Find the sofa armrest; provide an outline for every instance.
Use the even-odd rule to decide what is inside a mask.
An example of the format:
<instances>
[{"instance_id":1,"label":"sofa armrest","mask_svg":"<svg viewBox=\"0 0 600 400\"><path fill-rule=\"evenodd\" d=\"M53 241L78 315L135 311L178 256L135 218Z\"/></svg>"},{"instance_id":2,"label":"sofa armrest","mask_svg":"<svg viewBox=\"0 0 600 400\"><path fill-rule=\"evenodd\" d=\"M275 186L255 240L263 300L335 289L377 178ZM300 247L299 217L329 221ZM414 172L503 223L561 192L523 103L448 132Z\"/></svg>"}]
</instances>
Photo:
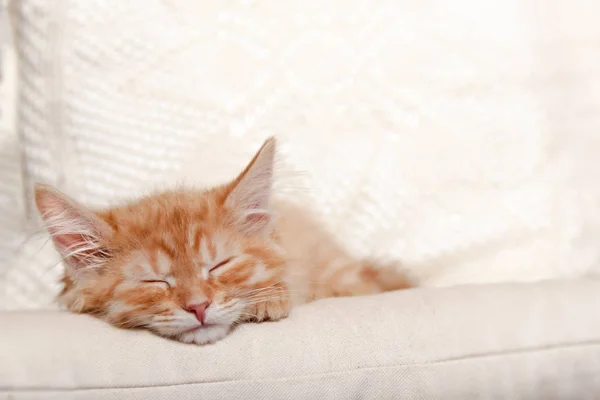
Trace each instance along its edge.
<instances>
[{"instance_id":1,"label":"sofa armrest","mask_svg":"<svg viewBox=\"0 0 600 400\"><path fill-rule=\"evenodd\" d=\"M222 341L206 346L184 344L160 338L147 332L116 329L91 317L60 312L9 312L0 314L0 398L25 399L94 399L98 398L173 399L292 398L296 399L387 398L465 399L472 398L548 399L555 398L591 398L600 391L600 280L466 286L440 289L415 289L359 298L328 299L299 307L286 319L278 322L242 325Z\"/></svg>"}]
</instances>

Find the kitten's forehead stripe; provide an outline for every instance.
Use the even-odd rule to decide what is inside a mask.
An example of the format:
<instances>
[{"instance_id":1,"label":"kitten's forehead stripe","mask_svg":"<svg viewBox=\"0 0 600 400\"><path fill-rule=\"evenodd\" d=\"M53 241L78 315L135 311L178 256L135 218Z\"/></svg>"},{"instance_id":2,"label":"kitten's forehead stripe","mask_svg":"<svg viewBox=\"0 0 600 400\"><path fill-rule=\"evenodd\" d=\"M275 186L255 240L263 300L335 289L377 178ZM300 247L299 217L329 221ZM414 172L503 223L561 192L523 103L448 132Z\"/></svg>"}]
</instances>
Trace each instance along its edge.
<instances>
[{"instance_id":1,"label":"kitten's forehead stripe","mask_svg":"<svg viewBox=\"0 0 600 400\"><path fill-rule=\"evenodd\" d=\"M148 263L152 270L156 275L159 275L160 273L158 269L157 260L157 251L146 252L146 256L148 259Z\"/></svg>"},{"instance_id":2,"label":"kitten's forehead stripe","mask_svg":"<svg viewBox=\"0 0 600 400\"><path fill-rule=\"evenodd\" d=\"M192 250L196 252L200 251L200 244L202 239L203 233L203 232L202 228L200 224L193 224L190 229L190 235L193 239L193 241Z\"/></svg>"},{"instance_id":3,"label":"kitten's forehead stripe","mask_svg":"<svg viewBox=\"0 0 600 400\"><path fill-rule=\"evenodd\" d=\"M166 234L162 237L165 247L168 247L170 250L175 251L177 247L177 245L172 236L167 234Z\"/></svg>"},{"instance_id":4,"label":"kitten's forehead stripe","mask_svg":"<svg viewBox=\"0 0 600 400\"><path fill-rule=\"evenodd\" d=\"M206 237L202 236L199 243L198 254L201 260L206 263L211 263L213 260L211 256L210 255L208 248L208 241Z\"/></svg>"},{"instance_id":5,"label":"kitten's forehead stripe","mask_svg":"<svg viewBox=\"0 0 600 400\"><path fill-rule=\"evenodd\" d=\"M210 258L213 262L217 262L217 248L215 244L214 240L207 240L208 254Z\"/></svg>"},{"instance_id":6,"label":"kitten's forehead stripe","mask_svg":"<svg viewBox=\"0 0 600 400\"><path fill-rule=\"evenodd\" d=\"M162 251L169 255L170 256L168 257L175 258L176 253L177 249L176 242L173 240L171 236L166 235L161 238L162 239L157 245Z\"/></svg>"},{"instance_id":7,"label":"kitten's forehead stripe","mask_svg":"<svg viewBox=\"0 0 600 400\"><path fill-rule=\"evenodd\" d=\"M192 245L191 246L192 251L197 252L199 251L199 245L201 237L200 234L201 233L199 228L197 224L191 224L189 228L188 229L188 243Z\"/></svg>"},{"instance_id":8,"label":"kitten's forehead stripe","mask_svg":"<svg viewBox=\"0 0 600 400\"><path fill-rule=\"evenodd\" d=\"M157 251L156 262L156 266L157 272L159 276L165 276L170 272L172 259L171 257L160 250Z\"/></svg>"},{"instance_id":9,"label":"kitten's forehead stripe","mask_svg":"<svg viewBox=\"0 0 600 400\"><path fill-rule=\"evenodd\" d=\"M220 262L234 255L235 255L237 249L229 245L226 235L222 232L217 232L219 233L215 234L212 241L215 252L213 259L213 262L216 263Z\"/></svg>"}]
</instances>

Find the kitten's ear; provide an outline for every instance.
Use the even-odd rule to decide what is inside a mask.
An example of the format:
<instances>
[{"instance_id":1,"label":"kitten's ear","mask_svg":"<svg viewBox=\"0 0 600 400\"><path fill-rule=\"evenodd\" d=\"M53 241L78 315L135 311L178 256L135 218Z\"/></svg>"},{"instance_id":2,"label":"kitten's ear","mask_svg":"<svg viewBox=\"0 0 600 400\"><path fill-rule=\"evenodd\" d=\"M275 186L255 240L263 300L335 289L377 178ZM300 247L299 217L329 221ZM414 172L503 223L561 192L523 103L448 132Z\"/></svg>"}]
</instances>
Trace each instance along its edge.
<instances>
[{"instance_id":1,"label":"kitten's ear","mask_svg":"<svg viewBox=\"0 0 600 400\"><path fill-rule=\"evenodd\" d=\"M271 216L269 210L269 203L273 182L275 152L276 150L276 141L274 137L267 139L248 165L245 169L233 182L225 203L227 207L233 210L236 214L239 229L248 234L252 234L264 232L269 227L271 220Z\"/></svg>"},{"instance_id":2,"label":"kitten's ear","mask_svg":"<svg viewBox=\"0 0 600 400\"><path fill-rule=\"evenodd\" d=\"M105 245L110 236L113 232L111 227L104 221L93 213L50 186L38 184L35 187L35 202L44 222L46 228L50 234L55 246L67 264L68 272L76 277L85 271L90 271L101 264L109 255Z\"/></svg>"}]
</instances>

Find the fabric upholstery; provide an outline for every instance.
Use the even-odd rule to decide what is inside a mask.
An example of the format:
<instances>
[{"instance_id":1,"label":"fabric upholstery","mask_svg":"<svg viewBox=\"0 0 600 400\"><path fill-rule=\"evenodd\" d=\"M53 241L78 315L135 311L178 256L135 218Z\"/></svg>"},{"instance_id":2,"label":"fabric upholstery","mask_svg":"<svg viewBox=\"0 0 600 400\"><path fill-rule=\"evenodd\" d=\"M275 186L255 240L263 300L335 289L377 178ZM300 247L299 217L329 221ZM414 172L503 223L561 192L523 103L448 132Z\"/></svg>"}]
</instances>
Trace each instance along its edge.
<instances>
[{"instance_id":1,"label":"fabric upholstery","mask_svg":"<svg viewBox=\"0 0 600 400\"><path fill-rule=\"evenodd\" d=\"M544 282L535 284L480 285L400 291L371 297L323 300L297 308L288 319L279 322L243 325L225 339L213 345L203 346L188 345L163 339L146 332L119 330L90 317L56 312L25 311L0 314L0 397L16 399L201 399L403 399L595 399L600 391L600 315L597 311L600 289L600 280Z\"/></svg>"}]
</instances>

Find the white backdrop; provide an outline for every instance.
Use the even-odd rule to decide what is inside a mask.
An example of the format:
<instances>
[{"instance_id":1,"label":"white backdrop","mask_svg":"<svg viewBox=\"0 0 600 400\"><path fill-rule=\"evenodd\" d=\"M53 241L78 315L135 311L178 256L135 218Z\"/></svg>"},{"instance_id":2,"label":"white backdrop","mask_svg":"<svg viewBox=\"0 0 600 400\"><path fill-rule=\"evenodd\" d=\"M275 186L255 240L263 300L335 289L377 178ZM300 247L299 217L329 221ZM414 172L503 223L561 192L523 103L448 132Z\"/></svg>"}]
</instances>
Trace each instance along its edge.
<instances>
[{"instance_id":1,"label":"white backdrop","mask_svg":"<svg viewBox=\"0 0 600 400\"><path fill-rule=\"evenodd\" d=\"M18 133L24 150L25 193L34 180L50 182L90 205L101 205L180 182L211 184L233 176L269 134L281 138L281 186L289 196L317 209L330 229L356 254L399 258L424 285L437 285L573 277L598 270L600 258L600 167L596 160L600 145L600 23L600 4L585 1L461 0L450 2L396 0L210 1L181 0L108 2L98 0L24 1L13 3L21 65ZM51 249L40 250L37 243L24 246L17 258L2 266L3 308L38 307L50 304L58 271ZM20 211L32 225L20 228L19 236L34 227L34 214L25 207Z\"/></svg>"}]
</instances>

